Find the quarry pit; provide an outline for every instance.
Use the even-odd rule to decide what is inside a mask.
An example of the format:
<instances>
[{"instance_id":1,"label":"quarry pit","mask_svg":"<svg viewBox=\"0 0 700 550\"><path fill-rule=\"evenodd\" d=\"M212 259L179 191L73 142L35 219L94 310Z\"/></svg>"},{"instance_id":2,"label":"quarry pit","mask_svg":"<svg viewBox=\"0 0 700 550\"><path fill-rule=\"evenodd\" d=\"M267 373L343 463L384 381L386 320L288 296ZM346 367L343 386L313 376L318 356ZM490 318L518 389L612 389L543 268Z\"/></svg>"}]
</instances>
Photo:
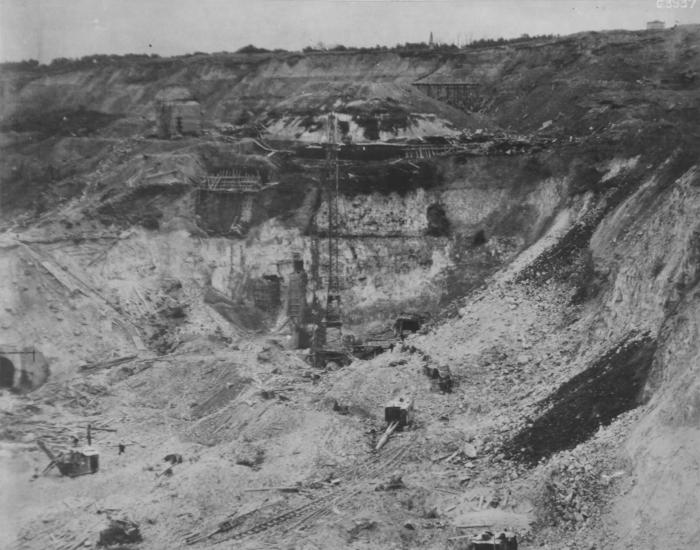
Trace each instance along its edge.
<instances>
[{"instance_id":1,"label":"quarry pit","mask_svg":"<svg viewBox=\"0 0 700 550\"><path fill-rule=\"evenodd\" d=\"M466 548L474 530L515 532L520 548L692 548L700 544L700 528L692 513L700 504L697 452L700 448L700 168L700 26L680 26L662 31L617 31L525 40L481 48L203 54L170 58L106 56L45 65L5 64L0 73L2 156L0 171L0 495L0 546L25 550L95 548ZM411 402L410 420L388 435L385 405ZM90 468L72 478L52 466L79 449Z\"/></svg>"}]
</instances>

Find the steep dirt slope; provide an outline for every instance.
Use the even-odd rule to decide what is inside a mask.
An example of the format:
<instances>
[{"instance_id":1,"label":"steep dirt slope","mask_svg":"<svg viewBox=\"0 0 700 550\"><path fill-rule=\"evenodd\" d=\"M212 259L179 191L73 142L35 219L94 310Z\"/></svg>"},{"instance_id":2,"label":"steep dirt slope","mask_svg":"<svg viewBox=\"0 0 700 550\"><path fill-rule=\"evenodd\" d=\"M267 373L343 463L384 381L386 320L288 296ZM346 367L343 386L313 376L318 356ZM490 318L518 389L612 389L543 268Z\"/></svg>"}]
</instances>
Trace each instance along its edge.
<instances>
[{"instance_id":1,"label":"steep dirt slope","mask_svg":"<svg viewBox=\"0 0 700 550\"><path fill-rule=\"evenodd\" d=\"M627 442L627 449L633 459L638 482L621 501L618 507L621 531L634 533L631 541L660 548L672 531L661 528L663 524L676 526L678 544L694 545L700 538L700 532L695 524L687 519L687 510L698 504L697 464L694 455L699 447L697 427L698 385L698 288L700 277L700 205L698 164L696 164L669 185L665 178L650 178L594 235L591 244L596 264L608 272L612 284L603 301L605 314L599 313L594 323L595 331L614 336L633 330L646 331L657 339L658 345L646 392L650 399L648 413L633 430ZM683 483L677 485L677 472L687 472Z\"/></svg>"},{"instance_id":2,"label":"steep dirt slope","mask_svg":"<svg viewBox=\"0 0 700 550\"><path fill-rule=\"evenodd\" d=\"M527 464L578 444L571 459L585 469L584 479L557 470L559 459L540 465L549 486L558 490L539 494L542 526L572 523L593 533L578 536L604 545L607 536L616 538L620 547L665 547L672 536L679 540L672 547L695 544L699 535L696 527L685 523L685 510L697 503L697 478L691 449L697 450L697 431L691 427L696 402L697 348L695 342L698 272L698 167L672 159L657 173L648 174L638 189L609 214L588 238L564 244L585 215L571 218L569 233L530 265L502 273L485 291L477 293L458 313L461 318L415 341L437 363L452 365L453 372L469 387L485 375L489 380L490 401L499 404L495 417L492 407L486 409L488 432L497 434L495 447L505 450L500 457ZM604 495L587 503L598 476L612 475L618 469L626 478L613 510L602 525L593 521L600 511L611 512ZM635 428L599 449L598 435L585 442L600 424L607 425L620 412L644 404L636 411ZM592 254L586 286L588 297L580 303L581 278L574 267L578 250L589 248ZM682 485L672 479L681 471L690 477ZM604 471L595 455L605 451ZM676 161L676 170L668 169Z\"/></svg>"},{"instance_id":3,"label":"steep dirt slope","mask_svg":"<svg viewBox=\"0 0 700 550\"><path fill-rule=\"evenodd\" d=\"M235 124L252 116L268 115L273 119L286 115L308 115L333 109L342 111L342 106L354 100L391 97L399 117L405 118L411 111L432 113L448 120L453 119L463 122L470 119L464 113L426 97L411 86L412 82L435 69L441 57L429 56L422 58L403 57L393 53L351 54L312 54L199 56L162 60L117 61L106 66L101 62L96 69L90 66L41 69L35 74L3 72L3 119L12 121L14 127L26 123L29 108L49 111L85 109L94 112L115 114L124 117L136 124L144 117L152 120L153 104L158 93L167 87L184 86L201 102L206 122Z\"/></svg>"},{"instance_id":4,"label":"steep dirt slope","mask_svg":"<svg viewBox=\"0 0 700 550\"><path fill-rule=\"evenodd\" d=\"M564 133L579 135L605 128L638 129L640 120L670 122L697 113L696 99L682 92L697 89L698 81L691 76L700 69L697 47L698 27L688 26L661 33L630 32L588 33L541 42L535 41L491 48L460 51L347 52L296 54L237 54L199 55L169 59L94 59L22 71L4 70L2 76L2 119L13 128L23 127L35 113L83 110L127 117L113 126L131 132L143 117L151 120L155 98L160 91L171 86L187 87L201 103L207 123L236 123L263 117L272 121L284 116L314 116L326 110L362 114L364 101L379 101L373 108L369 102L366 113L394 111L400 120L410 113L429 113L464 127L480 121L533 132L549 119ZM469 115L425 96L410 84L414 82L467 82L477 87ZM98 128L110 122L106 119L92 121Z\"/></svg>"},{"instance_id":5,"label":"steep dirt slope","mask_svg":"<svg viewBox=\"0 0 700 550\"><path fill-rule=\"evenodd\" d=\"M27 505L8 513L32 548L41 546L48 535L31 530L33 518L43 517L52 536L68 540L82 532L92 541L104 524L94 507L128 515L139 523L148 547L179 546L190 532L213 530L227 514L271 506L253 515L252 526L323 498L332 498L339 513L308 520L307 529L287 531L306 516L237 540L240 547L256 547L260 538L274 544L283 536L296 545L322 544L328 547L442 547L447 539L464 532L454 526L487 523L516 528L526 547L589 548L592 544L667 548L671 535L680 548L697 540L696 525L682 512L698 498L693 473L696 344L698 167L679 172L662 169L649 175L595 227L591 240L593 279L573 275L592 266L574 264L576 247L554 254L595 208L590 201L572 206L531 249L459 305L459 314L426 334L410 338L405 349L319 375L277 343L236 334L236 346L193 340L175 354L76 377L65 386L97 395L90 401L56 401L60 386L45 385L30 401L14 400L9 411L19 412L24 404L40 407L32 415L33 429L51 435L56 417L78 435L85 422L105 423L118 431L95 436L104 453L102 473L81 479L38 478L28 487L25 476L46 463L40 455L12 448L12 487ZM416 419L413 429L395 437L378 457L369 450L382 427L381 406L395 391L406 388L415 395ZM423 373L425 366L449 365L457 385L452 394L437 393ZM159 479L161 455L173 451L188 457L171 478ZM290 485L301 480L309 495L271 496L245 490ZM632 160L609 164L606 181L641 176ZM5 436L32 440L22 419L15 417ZM382 492L394 470L399 470L405 488ZM118 457L115 446L121 440L138 442ZM652 244L675 227L673 243ZM324 479L339 479L340 488L312 483ZM66 500L68 511L57 512L51 501ZM645 219L625 215L643 207ZM589 291L585 301L578 297L583 283ZM654 280L633 273L656 271Z\"/></svg>"}]
</instances>

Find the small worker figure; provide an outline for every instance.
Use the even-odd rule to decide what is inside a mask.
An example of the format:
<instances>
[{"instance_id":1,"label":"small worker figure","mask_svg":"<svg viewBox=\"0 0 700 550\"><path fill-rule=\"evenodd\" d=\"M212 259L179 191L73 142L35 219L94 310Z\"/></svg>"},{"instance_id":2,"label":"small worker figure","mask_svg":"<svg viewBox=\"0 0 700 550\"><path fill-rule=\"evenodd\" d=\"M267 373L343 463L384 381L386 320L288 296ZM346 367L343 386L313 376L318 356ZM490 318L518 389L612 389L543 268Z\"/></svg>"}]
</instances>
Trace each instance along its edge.
<instances>
[{"instance_id":1,"label":"small worker figure","mask_svg":"<svg viewBox=\"0 0 700 550\"><path fill-rule=\"evenodd\" d=\"M92 425L88 424L87 429L87 442L88 446L91 446L92 439L91 430L91 426Z\"/></svg>"},{"instance_id":2,"label":"small worker figure","mask_svg":"<svg viewBox=\"0 0 700 550\"><path fill-rule=\"evenodd\" d=\"M118 454L121 455L125 453L125 444L124 444L120 442L118 445Z\"/></svg>"},{"instance_id":3,"label":"small worker figure","mask_svg":"<svg viewBox=\"0 0 700 550\"><path fill-rule=\"evenodd\" d=\"M79 442L79 440L77 436L72 436L71 439L72 439L72 443L73 447L77 447Z\"/></svg>"}]
</instances>

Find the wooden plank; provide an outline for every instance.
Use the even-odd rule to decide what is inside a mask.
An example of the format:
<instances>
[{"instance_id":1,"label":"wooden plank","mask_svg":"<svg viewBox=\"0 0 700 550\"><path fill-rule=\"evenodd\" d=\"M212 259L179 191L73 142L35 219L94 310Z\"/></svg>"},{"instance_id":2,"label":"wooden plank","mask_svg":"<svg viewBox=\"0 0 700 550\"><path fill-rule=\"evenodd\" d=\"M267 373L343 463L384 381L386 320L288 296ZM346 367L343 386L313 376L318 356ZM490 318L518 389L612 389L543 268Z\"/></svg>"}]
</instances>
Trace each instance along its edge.
<instances>
[{"instance_id":1,"label":"wooden plank","mask_svg":"<svg viewBox=\"0 0 700 550\"><path fill-rule=\"evenodd\" d=\"M390 424L387 428L385 432L376 445L375 450L378 451L385 445L389 438L391 434L395 431L398 426L398 420Z\"/></svg>"},{"instance_id":2,"label":"wooden plank","mask_svg":"<svg viewBox=\"0 0 700 550\"><path fill-rule=\"evenodd\" d=\"M175 170L171 170L157 173L144 176L144 179L151 179L156 178L160 176L168 175L177 173L180 171L177 169L173 169Z\"/></svg>"},{"instance_id":3,"label":"wooden plank","mask_svg":"<svg viewBox=\"0 0 700 550\"><path fill-rule=\"evenodd\" d=\"M270 491L293 492L299 492L302 487L296 486L278 486L276 487L267 487L253 488L245 489L244 492L262 492Z\"/></svg>"},{"instance_id":4,"label":"wooden plank","mask_svg":"<svg viewBox=\"0 0 700 550\"><path fill-rule=\"evenodd\" d=\"M97 362L93 363L90 363L79 366L78 369L82 371L87 370L92 370L106 368L110 368L121 364L137 358L137 355L130 355L110 360Z\"/></svg>"}]
</instances>

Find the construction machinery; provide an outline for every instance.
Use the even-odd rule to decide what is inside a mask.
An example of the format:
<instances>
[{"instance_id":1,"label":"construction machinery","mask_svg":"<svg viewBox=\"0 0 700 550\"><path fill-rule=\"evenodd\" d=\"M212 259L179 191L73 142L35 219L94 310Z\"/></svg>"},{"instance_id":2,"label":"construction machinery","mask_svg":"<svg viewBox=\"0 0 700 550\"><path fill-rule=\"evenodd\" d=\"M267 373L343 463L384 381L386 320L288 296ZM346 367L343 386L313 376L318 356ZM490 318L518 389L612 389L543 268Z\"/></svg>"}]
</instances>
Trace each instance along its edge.
<instances>
[{"instance_id":1,"label":"construction machinery","mask_svg":"<svg viewBox=\"0 0 700 550\"><path fill-rule=\"evenodd\" d=\"M351 352L344 342L342 332L340 267L339 261L338 211L339 189L339 171L336 115L331 112L327 118L327 140L325 144L325 164L322 181L327 204L328 215L326 236L328 261L325 309L321 320L315 326L311 344L311 363L317 367L324 367L331 362L341 365L349 364L352 358Z\"/></svg>"},{"instance_id":2,"label":"construction machinery","mask_svg":"<svg viewBox=\"0 0 700 550\"><path fill-rule=\"evenodd\" d=\"M390 426L393 422L397 424L397 428L403 428L412 423L413 417L413 398L407 394L401 394L395 396L391 401L387 403L384 409L385 413L385 420Z\"/></svg>"},{"instance_id":3,"label":"construction machinery","mask_svg":"<svg viewBox=\"0 0 700 550\"><path fill-rule=\"evenodd\" d=\"M384 407L385 419L388 425L384 433L375 446L375 450L378 451L384 446L393 432L404 428L413 422L413 398L407 394L403 393L396 396Z\"/></svg>"},{"instance_id":4,"label":"construction machinery","mask_svg":"<svg viewBox=\"0 0 700 550\"><path fill-rule=\"evenodd\" d=\"M431 381L431 385L434 390L438 390L444 393L451 393L454 386L454 380L452 377L451 370L448 365L435 365L429 362L423 365L423 370L426 375Z\"/></svg>"},{"instance_id":5,"label":"construction machinery","mask_svg":"<svg viewBox=\"0 0 700 550\"><path fill-rule=\"evenodd\" d=\"M495 534L490 531L485 531L480 534L472 538L467 546L467 550L517 550L518 548L516 535L511 532L506 531Z\"/></svg>"},{"instance_id":6,"label":"construction machinery","mask_svg":"<svg viewBox=\"0 0 700 550\"><path fill-rule=\"evenodd\" d=\"M94 448L89 445L79 449L72 449L56 453L52 452L44 442L39 439L36 443L43 452L47 455L50 460L49 465L44 469L43 473L48 472L52 467L56 466L61 474L68 477L75 477L88 474L93 474L97 472L99 468L99 454ZM88 441L91 441L90 433L90 429L88 426Z\"/></svg>"}]
</instances>

